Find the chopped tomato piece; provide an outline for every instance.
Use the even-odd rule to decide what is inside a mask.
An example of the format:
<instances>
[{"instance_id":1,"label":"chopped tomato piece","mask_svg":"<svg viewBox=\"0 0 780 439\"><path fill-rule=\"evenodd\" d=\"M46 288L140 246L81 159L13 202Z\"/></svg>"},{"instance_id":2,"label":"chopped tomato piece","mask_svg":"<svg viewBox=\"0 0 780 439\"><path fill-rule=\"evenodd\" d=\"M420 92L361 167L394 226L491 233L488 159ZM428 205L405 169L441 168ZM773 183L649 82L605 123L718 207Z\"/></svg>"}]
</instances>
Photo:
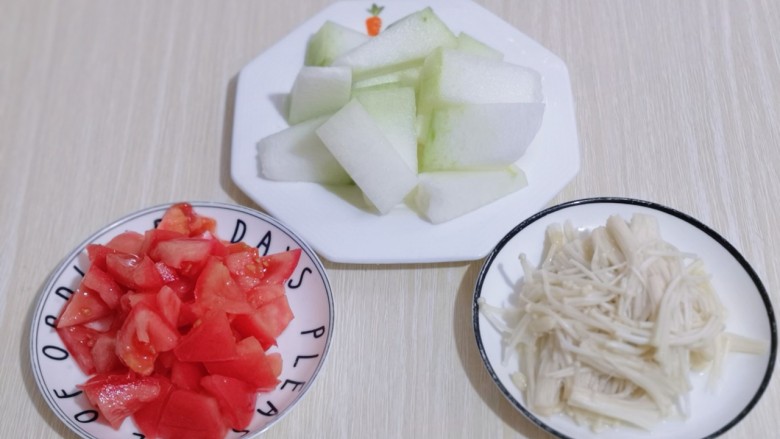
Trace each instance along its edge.
<instances>
[{"instance_id":1,"label":"chopped tomato piece","mask_svg":"<svg viewBox=\"0 0 780 439\"><path fill-rule=\"evenodd\" d=\"M212 311L203 316L185 336L181 340L174 350L176 357L181 361L214 361L231 359L237 357L236 342L230 324L225 313L218 311Z\"/></svg>"},{"instance_id":2,"label":"chopped tomato piece","mask_svg":"<svg viewBox=\"0 0 780 439\"><path fill-rule=\"evenodd\" d=\"M133 273L133 280L137 289L146 290L157 290L164 285L164 281L155 263L148 256L144 256Z\"/></svg>"},{"instance_id":3,"label":"chopped tomato piece","mask_svg":"<svg viewBox=\"0 0 780 439\"><path fill-rule=\"evenodd\" d=\"M152 293L141 293L129 292L121 298L121 307L128 311L128 312L139 304L144 304L148 306L155 307L157 302L156 294Z\"/></svg>"},{"instance_id":4,"label":"chopped tomato piece","mask_svg":"<svg viewBox=\"0 0 780 439\"><path fill-rule=\"evenodd\" d=\"M107 333L101 333L96 336L90 352L95 367L95 371L100 374L112 372L122 368L122 364L116 353L116 338L115 334Z\"/></svg>"},{"instance_id":5,"label":"chopped tomato piece","mask_svg":"<svg viewBox=\"0 0 780 439\"><path fill-rule=\"evenodd\" d=\"M136 255L142 255L142 247L144 240L144 235L133 231L126 231L111 239L105 246L118 252Z\"/></svg>"},{"instance_id":6,"label":"chopped tomato piece","mask_svg":"<svg viewBox=\"0 0 780 439\"><path fill-rule=\"evenodd\" d=\"M62 314L57 321L58 328L81 324L97 320L112 314L111 308L100 298L99 294L88 289L78 288L70 297Z\"/></svg>"},{"instance_id":7,"label":"chopped tomato piece","mask_svg":"<svg viewBox=\"0 0 780 439\"><path fill-rule=\"evenodd\" d=\"M136 335L140 341L151 344L156 352L166 352L175 348L180 337L179 333L158 313L151 307L144 304L140 304L133 309L128 319L133 318L136 320Z\"/></svg>"},{"instance_id":8,"label":"chopped tomato piece","mask_svg":"<svg viewBox=\"0 0 780 439\"><path fill-rule=\"evenodd\" d=\"M215 374L227 376L241 380L249 384L258 390L268 391L276 387L278 380L271 363L268 361L266 353L259 342L251 336L240 341L237 345L238 356L234 359L230 360L205 363L206 368L211 374Z\"/></svg>"},{"instance_id":9,"label":"chopped tomato piece","mask_svg":"<svg viewBox=\"0 0 780 439\"><path fill-rule=\"evenodd\" d=\"M144 233L144 240L141 250L142 254L150 255L154 260L154 257L157 245L161 242L173 239L187 238L188 235L174 231L161 229L158 228L149 230Z\"/></svg>"},{"instance_id":10,"label":"chopped tomato piece","mask_svg":"<svg viewBox=\"0 0 780 439\"><path fill-rule=\"evenodd\" d=\"M145 304L140 303L133 307L117 334L116 349L117 355L128 368L139 374L149 376L154 370L154 364L158 353L172 350L176 345L179 338L178 332L174 329L158 314Z\"/></svg>"},{"instance_id":11,"label":"chopped tomato piece","mask_svg":"<svg viewBox=\"0 0 780 439\"><path fill-rule=\"evenodd\" d=\"M222 439L227 432L227 428L220 415L218 404L214 398L200 393L181 389L173 389L169 396L158 424L158 436L164 439L177 439L181 438L192 439Z\"/></svg>"},{"instance_id":12,"label":"chopped tomato piece","mask_svg":"<svg viewBox=\"0 0 780 439\"><path fill-rule=\"evenodd\" d=\"M140 256L124 253L113 252L105 255L105 260L108 273L120 284L129 289L136 289L133 273L141 260Z\"/></svg>"},{"instance_id":13,"label":"chopped tomato piece","mask_svg":"<svg viewBox=\"0 0 780 439\"><path fill-rule=\"evenodd\" d=\"M160 385L160 391L158 397L147 403L140 409L133 413L132 417L138 427L146 438L154 438L158 437L158 425L164 408L167 403L169 396L173 389L173 386L169 380L163 376L156 376Z\"/></svg>"},{"instance_id":14,"label":"chopped tomato piece","mask_svg":"<svg viewBox=\"0 0 780 439\"><path fill-rule=\"evenodd\" d=\"M179 326L178 323L182 302L174 290L166 285L161 288L155 296L157 305L161 315L165 318L166 322L175 328Z\"/></svg>"},{"instance_id":15,"label":"chopped tomato piece","mask_svg":"<svg viewBox=\"0 0 780 439\"><path fill-rule=\"evenodd\" d=\"M156 229L173 231L190 236L197 236L206 233L214 233L216 226L216 222L214 219L197 215L189 203L180 203L172 206L166 211Z\"/></svg>"},{"instance_id":16,"label":"chopped tomato piece","mask_svg":"<svg viewBox=\"0 0 780 439\"><path fill-rule=\"evenodd\" d=\"M189 224L192 210L189 204L181 203L172 206L166 210L161 220L157 226L157 230L162 230L171 231L189 236L190 234L190 229Z\"/></svg>"},{"instance_id":17,"label":"chopped tomato piece","mask_svg":"<svg viewBox=\"0 0 780 439\"><path fill-rule=\"evenodd\" d=\"M211 239L193 238L181 238L160 242L151 254L153 258L164 263L168 266L178 270L183 276L193 277L197 276L211 254L213 243Z\"/></svg>"},{"instance_id":18,"label":"chopped tomato piece","mask_svg":"<svg viewBox=\"0 0 780 439\"><path fill-rule=\"evenodd\" d=\"M67 350L81 370L88 375L94 373L96 369L93 357L91 353L92 348L99 333L82 325L73 325L56 329Z\"/></svg>"},{"instance_id":19,"label":"chopped tomato piece","mask_svg":"<svg viewBox=\"0 0 780 439\"><path fill-rule=\"evenodd\" d=\"M111 253L115 253L117 251L103 245L99 244L88 244L87 247L87 252L89 260L91 265L95 265L105 271L107 267L106 266L106 256Z\"/></svg>"},{"instance_id":20,"label":"chopped tomato piece","mask_svg":"<svg viewBox=\"0 0 780 439\"><path fill-rule=\"evenodd\" d=\"M256 309L262 307L262 306L271 302L276 299L285 295L285 287L281 284L262 284L256 286L248 291L247 292L247 301Z\"/></svg>"},{"instance_id":21,"label":"chopped tomato piece","mask_svg":"<svg viewBox=\"0 0 780 439\"><path fill-rule=\"evenodd\" d=\"M276 345L276 340L292 320L294 316L287 300L286 296L282 295L265 304L252 313L244 315L236 315L233 321L233 327L244 337L251 336L256 338L262 345L265 350Z\"/></svg>"},{"instance_id":22,"label":"chopped tomato piece","mask_svg":"<svg viewBox=\"0 0 780 439\"><path fill-rule=\"evenodd\" d=\"M112 309L116 308L119 303L119 299L124 293L124 289L107 273L96 265L92 264L88 269L82 281L82 285L98 293L103 302Z\"/></svg>"},{"instance_id":23,"label":"chopped tomato piece","mask_svg":"<svg viewBox=\"0 0 780 439\"><path fill-rule=\"evenodd\" d=\"M201 386L216 399L221 411L225 416L230 427L237 430L244 430L249 424L254 414L256 404L257 394L252 386L243 381L230 377L218 375L209 375L203 377L200 381Z\"/></svg>"},{"instance_id":24,"label":"chopped tomato piece","mask_svg":"<svg viewBox=\"0 0 780 439\"><path fill-rule=\"evenodd\" d=\"M246 290L250 289L260 284L283 284L293 273L300 259L301 249L296 249L260 257L256 249L252 248L249 250L229 253L225 258L225 262L232 275L236 278L239 284Z\"/></svg>"},{"instance_id":25,"label":"chopped tomato piece","mask_svg":"<svg viewBox=\"0 0 780 439\"><path fill-rule=\"evenodd\" d=\"M272 284L277 283L283 283L289 279L293 273L300 259L301 253L301 249L299 248L283 252L267 255L262 257L262 264L265 268L263 281Z\"/></svg>"},{"instance_id":26,"label":"chopped tomato piece","mask_svg":"<svg viewBox=\"0 0 780 439\"><path fill-rule=\"evenodd\" d=\"M184 328L193 326L200 318L204 314L199 304L192 302L182 302L180 309L179 316L177 322L177 326L180 328Z\"/></svg>"},{"instance_id":27,"label":"chopped tomato piece","mask_svg":"<svg viewBox=\"0 0 780 439\"><path fill-rule=\"evenodd\" d=\"M181 280L176 271L162 262L156 262L155 266L163 282L167 284Z\"/></svg>"},{"instance_id":28,"label":"chopped tomato piece","mask_svg":"<svg viewBox=\"0 0 780 439\"><path fill-rule=\"evenodd\" d=\"M80 387L85 393L88 399L99 411L114 428L118 428L124 419L143 407L145 403L155 400L160 395L160 384L158 379L154 377L139 377L133 373L123 374L96 375Z\"/></svg>"},{"instance_id":29,"label":"chopped tomato piece","mask_svg":"<svg viewBox=\"0 0 780 439\"><path fill-rule=\"evenodd\" d=\"M272 353L267 353L266 357L270 365L272 371L275 376L280 376L283 369L283 364L281 354L277 352Z\"/></svg>"},{"instance_id":30,"label":"chopped tomato piece","mask_svg":"<svg viewBox=\"0 0 780 439\"><path fill-rule=\"evenodd\" d=\"M216 258L212 257L208 261L197 281L194 293L197 302L207 309L217 309L232 314L244 314L253 311L252 307L248 302L245 294L232 279L228 270L222 262Z\"/></svg>"},{"instance_id":31,"label":"chopped tomato piece","mask_svg":"<svg viewBox=\"0 0 780 439\"><path fill-rule=\"evenodd\" d=\"M182 301L189 301L194 300L194 290L195 280L185 278L181 278L167 284L167 286L171 288Z\"/></svg>"},{"instance_id":32,"label":"chopped tomato piece","mask_svg":"<svg viewBox=\"0 0 780 439\"><path fill-rule=\"evenodd\" d=\"M198 362L185 362L174 360L170 371L171 382L178 388L189 390L199 390L201 387L201 379L208 374L202 363Z\"/></svg>"}]
</instances>

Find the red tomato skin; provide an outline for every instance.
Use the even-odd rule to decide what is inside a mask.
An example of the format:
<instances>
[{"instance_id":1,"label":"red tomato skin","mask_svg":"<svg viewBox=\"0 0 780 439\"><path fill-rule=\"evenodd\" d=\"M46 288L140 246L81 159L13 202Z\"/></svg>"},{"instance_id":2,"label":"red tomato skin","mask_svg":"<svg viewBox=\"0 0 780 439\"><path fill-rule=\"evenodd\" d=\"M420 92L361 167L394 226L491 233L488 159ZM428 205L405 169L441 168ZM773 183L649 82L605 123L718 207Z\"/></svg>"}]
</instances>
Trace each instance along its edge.
<instances>
[{"instance_id":1,"label":"red tomato skin","mask_svg":"<svg viewBox=\"0 0 780 439\"><path fill-rule=\"evenodd\" d=\"M112 315L112 309L100 298L99 294L91 290L79 287L71 296L68 300L62 313L57 320L57 327L60 328L87 323Z\"/></svg>"},{"instance_id":2,"label":"red tomato skin","mask_svg":"<svg viewBox=\"0 0 780 439\"><path fill-rule=\"evenodd\" d=\"M111 239L105 246L118 252L127 253L140 256L142 253L142 247L144 240L144 235L133 231L126 231Z\"/></svg>"},{"instance_id":3,"label":"red tomato skin","mask_svg":"<svg viewBox=\"0 0 780 439\"><path fill-rule=\"evenodd\" d=\"M165 230L157 228L149 230L144 233L144 241L141 248L141 253L148 255L157 262L156 253L156 249L158 244L165 241L175 239L187 238L189 235L170 230Z\"/></svg>"},{"instance_id":4,"label":"red tomato skin","mask_svg":"<svg viewBox=\"0 0 780 439\"><path fill-rule=\"evenodd\" d=\"M284 285L278 284L262 284L256 286L248 291L247 292L247 299L250 304L255 309L259 308L286 294Z\"/></svg>"},{"instance_id":5,"label":"red tomato skin","mask_svg":"<svg viewBox=\"0 0 780 439\"><path fill-rule=\"evenodd\" d=\"M185 328L191 328L201 317L204 314L199 305L194 302L182 302L177 322L177 327L184 333L188 332Z\"/></svg>"},{"instance_id":6,"label":"red tomato skin","mask_svg":"<svg viewBox=\"0 0 780 439\"><path fill-rule=\"evenodd\" d=\"M221 418L218 404L214 398L200 393L181 389L173 389L169 396L158 424L158 437L162 439L222 439L227 432L228 428Z\"/></svg>"},{"instance_id":7,"label":"red tomato skin","mask_svg":"<svg viewBox=\"0 0 780 439\"><path fill-rule=\"evenodd\" d=\"M87 247L87 252L89 260L91 265L96 265L101 269L105 271L107 267L106 264L106 256L111 253L115 253L117 251L100 244L88 244Z\"/></svg>"},{"instance_id":8,"label":"red tomato skin","mask_svg":"<svg viewBox=\"0 0 780 439\"><path fill-rule=\"evenodd\" d=\"M190 232L189 224L192 213L191 205L187 203L178 203L168 208L157 226L157 230L173 231L174 232L189 236Z\"/></svg>"},{"instance_id":9,"label":"red tomato skin","mask_svg":"<svg viewBox=\"0 0 780 439\"><path fill-rule=\"evenodd\" d=\"M207 233L213 234L216 229L216 221L208 217L198 215L189 203L178 203L168 208L156 229L165 230L169 230L184 234L188 236L198 236Z\"/></svg>"},{"instance_id":10,"label":"red tomato skin","mask_svg":"<svg viewBox=\"0 0 780 439\"><path fill-rule=\"evenodd\" d=\"M119 299L126 292L107 272L100 268L95 264L91 264L82 281L82 285L98 293L100 297L109 308L114 309L119 305Z\"/></svg>"},{"instance_id":11,"label":"red tomato skin","mask_svg":"<svg viewBox=\"0 0 780 439\"><path fill-rule=\"evenodd\" d=\"M200 381L201 387L209 394L215 398L225 419L230 427L236 430L242 430L248 427L252 419L256 405L257 395L252 386L240 380L230 377L218 375L209 375L203 377Z\"/></svg>"},{"instance_id":12,"label":"red tomato skin","mask_svg":"<svg viewBox=\"0 0 780 439\"><path fill-rule=\"evenodd\" d=\"M276 345L276 340L286 328L292 320L294 316L285 295L281 295L260 307L251 314L241 315L236 315L233 321L233 326L241 335L246 337L251 336L257 339L261 344L265 350Z\"/></svg>"},{"instance_id":13,"label":"red tomato skin","mask_svg":"<svg viewBox=\"0 0 780 439\"><path fill-rule=\"evenodd\" d=\"M260 343L252 337L248 337L237 344L237 348L239 353L238 357L232 360L209 362L204 363L209 373L231 377L245 382L252 386L255 390L269 391L275 388L279 381L277 375L274 374L274 370L268 360L265 352Z\"/></svg>"},{"instance_id":14,"label":"red tomato skin","mask_svg":"<svg viewBox=\"0 0 780 439\"><path fill-rule=\"evenodd\" d=\"M184 362L175 360L172 365L170 375L171 382L178 388L195 391L199 391L201 388L201 379L207 375L207 371L201 362Z\"/></svg>"},{"instance_id":15,"label":"red tomato skin","mask_svg":"<svg viewBox=\"0 0 780 439\"><path fill-rule=\"evenodd\" d=\"M243 251L233 251L225 257L225 264L241 286L246 290L262 284L276 284L280 285L287 281L293 273L300 259L301 249L295 249L260 257L256 248L251 248Z\"/></svg>"},{"instance_id":16,"label":"red tomato skin","mask_svg":"<svg viewBox=\"0 0 780 439\"><path fill-rule=\"evenodd\" d=\"M105 260L108 274L109 274L114 278L116 282L125 287L132 290L137 289L133 274L136 267L141 263L141 257L125 253L112 252L105 255Z\"/></svg>"},{"instance_id":17,"label":"red tomato skin","mask_svg":"<svg viewBox=\"0 0 780 439\"><path fill-rule=\"evenodd\" d=\"M133 413L132 417L135 423L147 439L153 439L158 437L158 426L163 410L174 387L168 378L159 375L155 375L160 385L160 392L157 398L147 403L140 409Z\"/></svg>"},{"instance_id":18,"label":"red tomato skin","mask_svg":"<svg viewBox=\"0 0 780 439\"><path fill-rule=\"evenodd\" d=\"M91 351L99 334L98 332L82 325L74 325L55 329L57 332L64 344L66 349L79 367L86 375L90 375L96 372L95 365Z\"/></svg>"},{"instance_id":19,"label":"red tomato skin","mask_svg":"<svg viewBox=\"0 0 780 439\"><path fill-rule=\"evenodd\" d=\"M102 374L96 375L79 387L83 390L90 402L98 409L100 413L114 428L118 428L126 418L143 407L147 403L156 399L160 393L160 383L156 377L140 377L131 373L126 374Z\"/></svg>"},{"instance_id":20,"label":"red tomato skin","mask_svg":"<svg viewBox=\"0 0 780 439\"><path fill-rule=\"evenodd\" d=\"M277 283L282 284L290 278L299 262L302 250L300 248L269 255L263 257L263 265L265 266L264 281L271 284Z\"/></svg>"},{"instance_id":21,"label":"red tomato skin","mask_svg":"<svg viewBox=\"0 0 780 439\"><path fill-rule=\"evenodd\" d=\"M228 319L225 312L213 311L204 315L182 339L174 349L174 353L179 361L215 361L232 359L237 357L236 342Z\"/></svg>"},{"instance_id":22,"label":"red tomato skin","mask_svg":"<svg viewBox=\"0 0 780 439\"><path fill-rule=\"evenodd\" d=\"M164 281L154 261L151 260L148 256L144 255L136 268L133 272L133 281L136 289L143 290L151 290L156 291L164 285Z\"/></svg>"}]
</instances>

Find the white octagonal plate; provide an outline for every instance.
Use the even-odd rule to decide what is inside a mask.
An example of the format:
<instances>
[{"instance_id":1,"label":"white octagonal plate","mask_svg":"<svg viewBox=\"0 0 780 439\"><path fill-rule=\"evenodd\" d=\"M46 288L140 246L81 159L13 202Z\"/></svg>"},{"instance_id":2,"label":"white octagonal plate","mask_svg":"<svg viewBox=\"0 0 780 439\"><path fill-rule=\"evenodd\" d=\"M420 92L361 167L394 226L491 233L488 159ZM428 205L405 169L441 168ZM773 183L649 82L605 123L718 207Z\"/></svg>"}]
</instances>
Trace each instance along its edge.
<instances>
[{"instance_id":1,"label":"white octagonal plate","mask_svg":"<svg viewBox=\"0 0 780 439\"><path fill-rule=\"evenodd\" d=\"M329 187L312 183L271 181L260 178L257 159L258 140L289 126L283 115L285 99L303 62L307 40L327 19L362 32L371 2L349 1L335 3L314 16L244 67L238 76L232 143L231 170L232 179L253 201L300 233L320 255L334 262L359 263L399 263L465 261L483 258L507 230L543 207L575 176L579 169L579 150L573 100L567 68L560 59L536 42L482 7L468 0L422 2L388 2L382 12L383 22L389 24L428 5L455 33L463 31L503 52L506 61L530 67L541 73L545 98L546 110L541 128L527 152L517 163L526 173L529 183L526 188L471 213L439 225L432 224L402 204L384 216L363 208L362 196L355 186Z\"/></svg>"}]
</instances>

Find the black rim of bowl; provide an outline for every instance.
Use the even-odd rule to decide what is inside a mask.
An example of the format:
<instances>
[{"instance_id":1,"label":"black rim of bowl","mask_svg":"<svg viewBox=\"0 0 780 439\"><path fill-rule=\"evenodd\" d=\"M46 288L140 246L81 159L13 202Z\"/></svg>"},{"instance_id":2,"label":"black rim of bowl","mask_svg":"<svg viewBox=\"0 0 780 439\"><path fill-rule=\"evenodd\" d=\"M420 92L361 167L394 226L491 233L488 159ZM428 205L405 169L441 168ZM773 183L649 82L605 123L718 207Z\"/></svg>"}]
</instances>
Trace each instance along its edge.
<instances>
[{"instance_id":1,"label":"black rim of bowl","mask_svg":"<svg viewBox=\"0 0 780 439\"><path fill-rule=\"evenodd\" d=\"M476 281L474 297L472 303L472 317L477 346L484 365L493 381L507 400L528 419L541 429L561 439L574 439L554 429L527 409L524 405L514 398L498 377L487 357L482 341L480 328L478 300L481 296L484 280L496 257L511 239L531 224L554 212L579 205L594 204L621 204L634 205L660 211L680 219L692 225L705 233L728 251L750 277L760 295L766 310L769 324L771 341L767 368L761 383L753 397L743 409L735 417L719 428L701 439L710 439L720 436L744 419L760 399L768 386L774 369L777 350L777 327L772 305L768 294L759 277L747 261L734 246L712 229L698 220L682 212L653 202L630 198L612 197L593 197L565 202L548 208L537 213L523 221L506 234L486 257L481 268Z\"/></svg>"}]
</instances>

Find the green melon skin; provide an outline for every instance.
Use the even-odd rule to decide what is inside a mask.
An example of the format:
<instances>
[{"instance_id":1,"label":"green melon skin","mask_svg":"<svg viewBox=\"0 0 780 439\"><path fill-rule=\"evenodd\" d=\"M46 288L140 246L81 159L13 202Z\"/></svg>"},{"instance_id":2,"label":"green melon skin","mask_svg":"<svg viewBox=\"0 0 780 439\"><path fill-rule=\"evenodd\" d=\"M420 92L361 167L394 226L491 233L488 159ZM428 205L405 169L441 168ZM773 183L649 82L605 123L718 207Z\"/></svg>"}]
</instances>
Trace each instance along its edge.
<instances>
[{"instance_id":1,"label":"green melon skin","mask_svg":"<svg viewBox=\"0 0 780 439\"><path fill-rule=\"evenodd\" d=\"M329 66L338 57L360 45L368 41L370 37L365 34L331 21L326 21L310 38L307 44L305 56L304 65L309 66Z\"/></svg>"},{"instance_id":2,"label":"green melon skin","mask_svg":"<svg viewBox=\"0 0 780 439\"><path fill-rule=\"evenodd\" d=\"M355 81L407 68L421 65L425 57L433 50L439 47L456 47L457 39L453 33L429 7L409 15L393 23L377 36L334 60L332 66L346 66L352 68Z\"/></svg>"}]
</instances>

